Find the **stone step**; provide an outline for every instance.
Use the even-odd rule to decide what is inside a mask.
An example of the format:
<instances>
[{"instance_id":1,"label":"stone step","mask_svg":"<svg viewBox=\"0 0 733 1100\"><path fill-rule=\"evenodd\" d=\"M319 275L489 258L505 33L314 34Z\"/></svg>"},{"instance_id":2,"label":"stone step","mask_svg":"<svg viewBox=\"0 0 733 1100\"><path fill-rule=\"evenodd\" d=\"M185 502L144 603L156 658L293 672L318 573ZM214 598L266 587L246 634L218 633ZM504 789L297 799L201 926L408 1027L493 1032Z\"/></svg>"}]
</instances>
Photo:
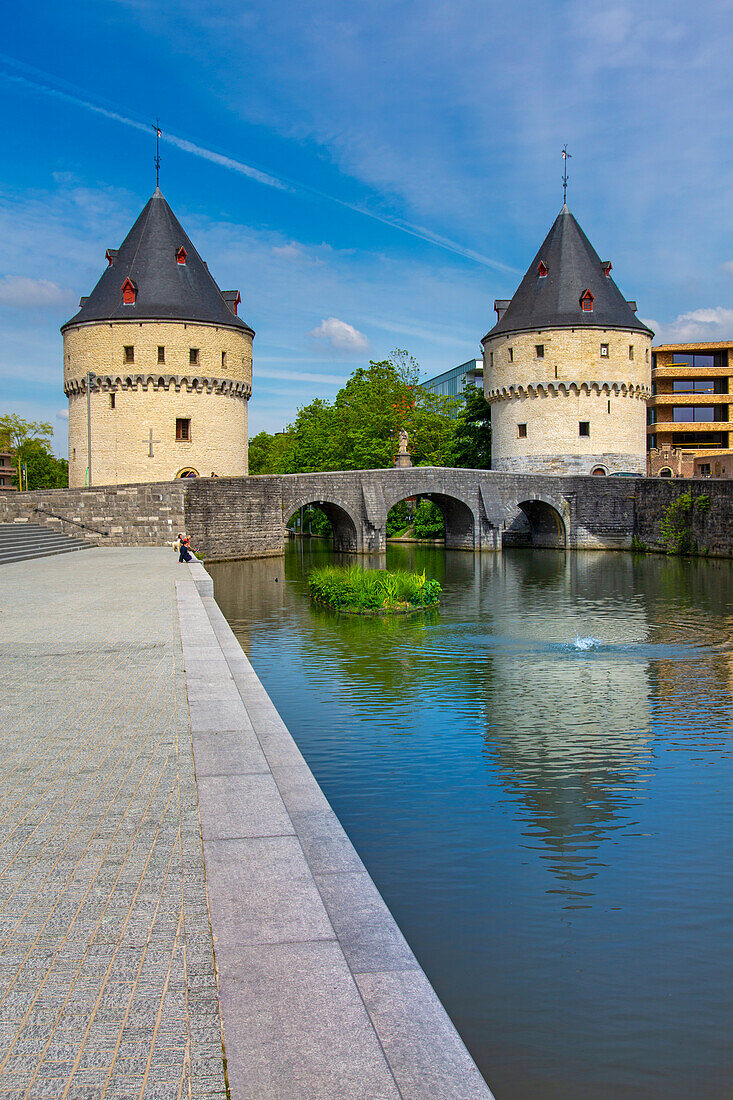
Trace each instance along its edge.
<instances>
[{"instance_id":1,"label":"stone step","mask_svg":"<svg viewBox=\"0 0 733 1100\"><path fill-rule=\"evenodd\" d=\"M71 545L71 546L51 548L35 549L19 549L16 551L4 550L0 550L0 565L43 557L82 551L93 547L85 545Z\"/></svg>"}]
</instances>

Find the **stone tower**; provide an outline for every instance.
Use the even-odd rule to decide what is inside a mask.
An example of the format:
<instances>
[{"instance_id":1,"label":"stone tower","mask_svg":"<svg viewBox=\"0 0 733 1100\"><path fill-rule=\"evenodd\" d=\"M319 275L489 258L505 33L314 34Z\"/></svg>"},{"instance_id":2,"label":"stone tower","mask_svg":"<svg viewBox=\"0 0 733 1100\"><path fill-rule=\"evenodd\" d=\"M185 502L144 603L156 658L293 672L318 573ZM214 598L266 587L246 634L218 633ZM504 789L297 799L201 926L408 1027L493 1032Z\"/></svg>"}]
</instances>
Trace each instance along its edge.
<instances>
[{"instance_id":1,"label":"stone tower","mask_svg":"<svg viewBox=\"0 0 733 1100\"><path fill-rule=\"evenodd\" d=\"M626 301L611 277L611 263L602 262L565 204L511 300L496 300L497 323L482 340L484 351L484 393L492 408L492 463L495 470L560 474L607 474L617 472L646 473L646 401L650 394L651 373L650 352L653 333L636 316L636 303Z\"/></svg>"},{"instance_id":2,"label":"stone tower","mask_svg":"<svg viewBox=\"0 0 733 1100\"><path fill-rule=\"evenodd\" d=\"M64 389L69 401L69 482L71 487L162 481L184 476L238 476L247 474L247 403L251 394L253 330L237 315L240 292L221 290L157 187L119 249L106 251L108 265L90 296L81 299L79 312L63 325ZM88 372L92 372L90 383L91 475L89 479L87 396Z\"/></svg>"}]
</instances>

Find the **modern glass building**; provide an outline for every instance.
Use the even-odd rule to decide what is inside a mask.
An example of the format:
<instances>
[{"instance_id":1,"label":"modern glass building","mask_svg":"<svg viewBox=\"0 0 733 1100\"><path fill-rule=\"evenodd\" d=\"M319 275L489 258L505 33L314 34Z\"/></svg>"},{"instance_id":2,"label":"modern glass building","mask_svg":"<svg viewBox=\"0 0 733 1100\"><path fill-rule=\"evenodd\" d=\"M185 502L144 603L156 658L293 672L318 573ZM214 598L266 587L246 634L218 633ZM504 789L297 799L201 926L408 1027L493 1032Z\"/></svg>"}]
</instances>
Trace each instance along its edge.
<instances>
[{"instance_id":1,"label":"modern glass building","mask_svg":"<svg viewBox=\"0 0 733 1100\"><path fill-rule=\"evenodd\" d=\"M459 398L463 396L463 390L466 383L475 385L482 390L483 384L483 365L482 360L472 359L434 377L424 381L422 385L430 391L441 395Z\"/></svg>"}]
</instances>

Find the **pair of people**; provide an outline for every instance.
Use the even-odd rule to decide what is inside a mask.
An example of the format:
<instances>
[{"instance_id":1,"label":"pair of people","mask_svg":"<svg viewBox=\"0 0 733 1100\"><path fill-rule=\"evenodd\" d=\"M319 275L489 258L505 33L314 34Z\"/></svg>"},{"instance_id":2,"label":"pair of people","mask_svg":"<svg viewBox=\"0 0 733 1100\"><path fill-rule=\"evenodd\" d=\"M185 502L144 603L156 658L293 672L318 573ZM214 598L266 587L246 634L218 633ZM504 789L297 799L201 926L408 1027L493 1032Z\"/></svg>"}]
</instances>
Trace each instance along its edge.
<instances>
[{"instance_id":1,"label":"pair of people","mask_svg":"<svg viewBox=\"0 0 733 1100\"><path fill-rule=\"evenodd\" d=\"M193 556L191 552L189 537L179 532L178 537L179 563L193 561Z\"/></svg>"}]
</instances>

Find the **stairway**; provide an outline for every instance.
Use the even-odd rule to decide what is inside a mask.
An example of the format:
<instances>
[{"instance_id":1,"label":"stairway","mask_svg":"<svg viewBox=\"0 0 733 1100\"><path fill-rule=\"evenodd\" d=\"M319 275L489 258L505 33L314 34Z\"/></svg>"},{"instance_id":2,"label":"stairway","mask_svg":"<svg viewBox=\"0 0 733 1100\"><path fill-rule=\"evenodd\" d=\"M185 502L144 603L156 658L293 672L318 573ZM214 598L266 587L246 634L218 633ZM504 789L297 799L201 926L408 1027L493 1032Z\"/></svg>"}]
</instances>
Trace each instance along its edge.
<instances>
[{"instance_id":1,"label":"stairway","mask_svg":"<svg viewBox=\"0 0 733 1100\"><path fill-rule=\"evenodd\" d=\"M90 548L90 544L80 539L67 536L56 530L23 522L24 523L0 523L0 565L35 558L65 553Z\"/></svg>"}]
</instances>

